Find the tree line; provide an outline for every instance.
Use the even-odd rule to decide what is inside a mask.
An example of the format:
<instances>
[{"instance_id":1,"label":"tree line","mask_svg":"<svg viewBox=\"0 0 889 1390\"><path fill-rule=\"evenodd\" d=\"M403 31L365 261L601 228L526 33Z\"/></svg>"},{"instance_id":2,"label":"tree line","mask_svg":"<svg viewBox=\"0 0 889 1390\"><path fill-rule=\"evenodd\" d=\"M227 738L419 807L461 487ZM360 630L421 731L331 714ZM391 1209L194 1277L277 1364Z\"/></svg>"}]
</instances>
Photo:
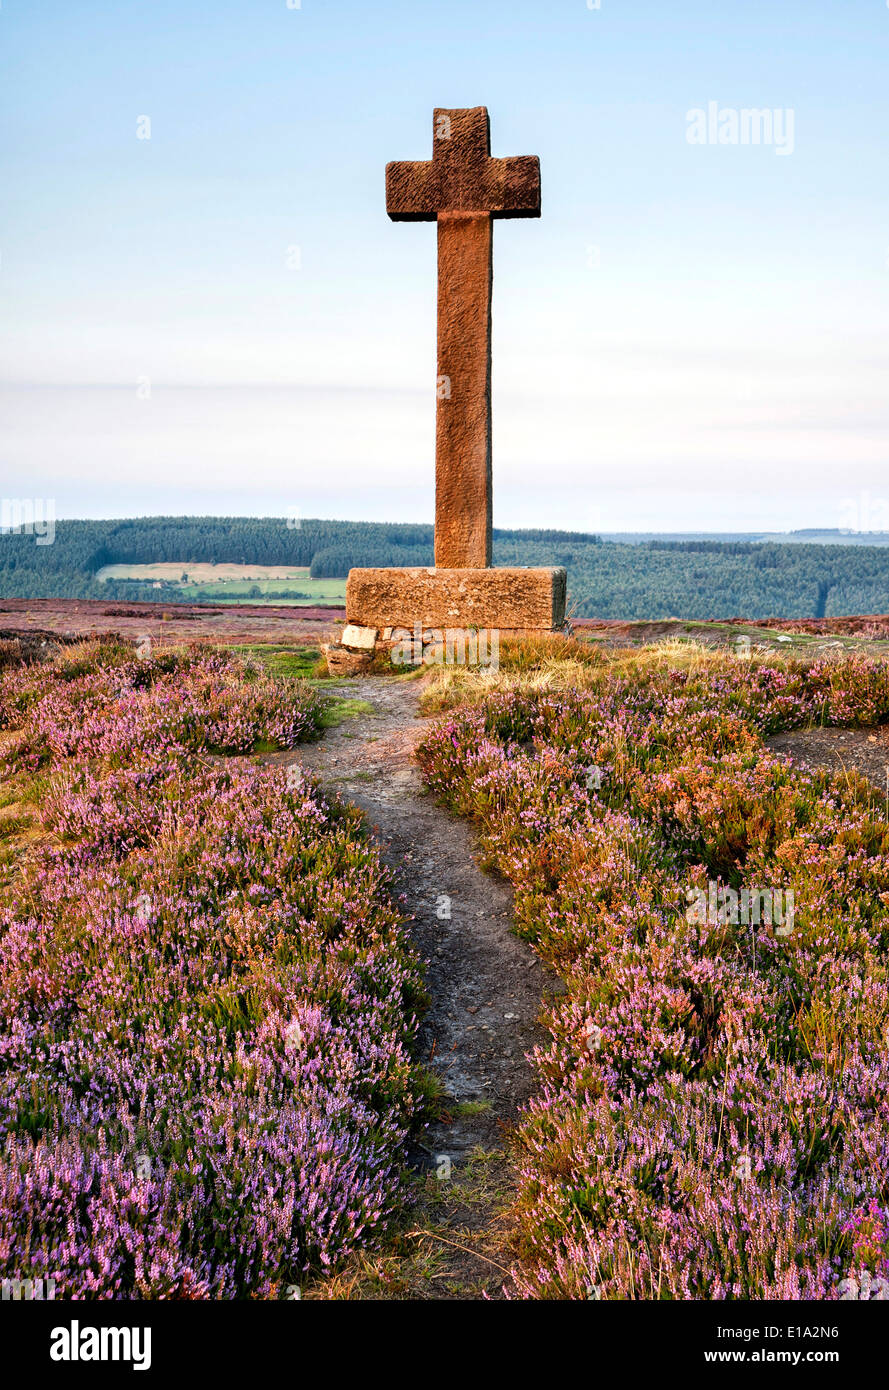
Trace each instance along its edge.
<instances>
[{"instance_id":1,"label":"tree line","mask_svg":"<svg viewBox=\"0 0 889 1390\"><path fill-rule=\"evenodd\" d=\"M563 565L568 569L570 606L576 616L638 619L748 617L813 617L889 611L889 548L879 546L702 540L684 541L650 540L641 544L622 544L583 533L538 529L520 530L498 529L493 533L495 565ZM315 578L343 578L351 567L433 565L432 525L236 517L153 517L128 520L56 522L54 543L38 545L34 534L0 533L0 597L41 597L188 601L176 581L158 587L150 581L97 580L96 574L106 565L155 563L287 565L307 567Z\"/></svg>"}]
</instances>

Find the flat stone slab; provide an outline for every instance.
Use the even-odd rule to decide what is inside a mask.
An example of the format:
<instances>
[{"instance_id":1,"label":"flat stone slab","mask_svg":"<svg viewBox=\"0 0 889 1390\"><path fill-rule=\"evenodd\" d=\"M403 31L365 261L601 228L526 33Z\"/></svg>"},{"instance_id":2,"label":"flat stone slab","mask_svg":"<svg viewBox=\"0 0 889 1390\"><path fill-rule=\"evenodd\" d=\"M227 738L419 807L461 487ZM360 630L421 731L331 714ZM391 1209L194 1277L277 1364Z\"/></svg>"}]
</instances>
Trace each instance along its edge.
<instances>
[{"instance_id":1,"label":"flat stone slab","mask_svg":"<svg viewBox=\"0 0 889 1390\"><path fill-rule=\"evenodd\" d=\"M552 631L564 627L567 577L566 570L560 567L533 568L386 568L352 569L347 578L346 600L347 622L358 627L425 629L479 628L505 630Z\"/></svg>"},{"instance_id":2,"label":"flat stone slab","mask_svg":"<svg viewBox=\"0 0 889 1390\"><path fill-rule=\"evenodd\" d=\"M377 638L378 633L376 627L365 627L347 623L340 636L340 644L348 648L361 651L373 651Z\"/></svg>"}]
</instances>

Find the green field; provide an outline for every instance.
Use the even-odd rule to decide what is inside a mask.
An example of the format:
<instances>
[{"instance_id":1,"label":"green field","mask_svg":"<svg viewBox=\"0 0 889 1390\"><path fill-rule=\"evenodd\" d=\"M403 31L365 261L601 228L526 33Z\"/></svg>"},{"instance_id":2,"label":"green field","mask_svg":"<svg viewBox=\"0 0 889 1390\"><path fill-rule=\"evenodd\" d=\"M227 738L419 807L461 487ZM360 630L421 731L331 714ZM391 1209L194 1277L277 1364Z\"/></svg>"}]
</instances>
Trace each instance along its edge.
<instances>
[{"instance_id":1,"label":"green field","mask_svg":"<svg viewBox=\"0 0 889 1390\"><path fill-rule=\"evenodd\" d=\"M311 579L307 577L299 580L259 580L255 581L237 580L198 584L182 584L178 586L183 595L195 602L267 603L271 604L310 605L317 603L344 603L346 579Z\"/></svg>"},{"instance_id":2,"label":"green field","mask_svg":"<svg viewBox=\"0 0 889 1390\"><path fill-rule=\"evenodd\" d=\"M188 601L220 603L265 603L297 606L324 603L342 604L345 599L345 578L312 578L308 566L189 562L159 562L145 564L110 564L99 570L96 577L99 582L151 584L169 596L171 588Z\"/></svg>"}]
</instances>

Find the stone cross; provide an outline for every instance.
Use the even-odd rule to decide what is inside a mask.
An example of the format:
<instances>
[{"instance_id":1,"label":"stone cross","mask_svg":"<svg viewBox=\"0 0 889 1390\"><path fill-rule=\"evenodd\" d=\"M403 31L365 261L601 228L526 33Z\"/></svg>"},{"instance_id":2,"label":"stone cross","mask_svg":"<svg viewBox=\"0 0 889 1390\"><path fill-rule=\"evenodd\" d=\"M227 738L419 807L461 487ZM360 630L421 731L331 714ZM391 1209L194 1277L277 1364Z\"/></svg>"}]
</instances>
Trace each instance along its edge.
<instances>
[{"instance_id":1,"label":"stone cross","mask_svg":"<svg viewBox=\"0 0 889 1390\"><path fill-rule=\"evenodd\" d=\"M491 158L488 109L478 108L434 111L433 160L392 162L386 168L387 213L395 221L434 221L438 222L438 361L436 457L435 566L441 568L480 568L492 565L491 340L492 219L540 216L540 173L538 157Z\"/></svg>"}]
</instances>

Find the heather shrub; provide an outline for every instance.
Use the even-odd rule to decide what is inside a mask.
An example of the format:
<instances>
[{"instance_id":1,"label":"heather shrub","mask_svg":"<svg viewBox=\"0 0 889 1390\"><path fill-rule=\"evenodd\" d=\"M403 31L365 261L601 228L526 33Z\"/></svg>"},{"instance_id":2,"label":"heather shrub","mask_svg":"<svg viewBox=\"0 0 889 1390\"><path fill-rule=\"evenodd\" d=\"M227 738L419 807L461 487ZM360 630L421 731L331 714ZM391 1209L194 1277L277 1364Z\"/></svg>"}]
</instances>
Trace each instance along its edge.
<instances>
[{"instance_id":1,"label":"heather shrub","mask_svg":"<svg viewBox=\"0 0 889 1390\"><path fill-rule=\"evenodd\" d=\"M28 669L5 675L0 688L0 727L21 732L5 753L6 768L22 767L34 771L65 759L109 758L124 766L136 756L159 758L190 753L250 753L255 747L288 749L321 730L324 701L305 682L285 682L263 677L241 659L198 647L192 650L163 652L139 658L129 646L92 643L64 650L54 662L36 672Z\"/></svg>"},{"instance_id":2,"label":"heather shrub","mask_svg":"<svg viewBox=\"0 0 889 1390\"><path fill-rule=\"evenodd\" d=\"M7 722L22 724L22 742L7 753L7 768L24 787L33 766L51 770L36 812L42 833L0 900L0 1275L11 1278L52 1278L60 1298L192 1298L275 1297L377 1237L404 1196L403 1151L420 1114L423 1080L411 1053L422 996L418 964L389 893L389 878L357 812L324 799L313 782L274 768L206 756L225 748L247 753L260 738L286 749L316 731L319 701L300 683L270 681L217 654L198 652L142 663L129 651L100 649L60 664L10 676L0 695Z\"/></svg>"},{"instance_id":3,"label":"heather shrub","mask_svg":"<svg viewBox=\"0 0 889 1390\"><path fill-rule=\"evenodd\" d=\"M480 828L484 854L515 885L516 925L567 984L546 1015L551 1042L534 1053L540 1086L520 1126L521 1183L511 1292L518 1296L628 1298L827 1298L842 1296L843 1280L883 1277L889 1222L889 829L883 801L862 781L807 773L763 746L768 732L822 722L871 724L889 717L889 665L859 658L775 668L721 658L674 670L660 662L614 662L586 690L513 690L454 713L424 739L419 758L429 785Z\"/></svg>"}]
</instances>

